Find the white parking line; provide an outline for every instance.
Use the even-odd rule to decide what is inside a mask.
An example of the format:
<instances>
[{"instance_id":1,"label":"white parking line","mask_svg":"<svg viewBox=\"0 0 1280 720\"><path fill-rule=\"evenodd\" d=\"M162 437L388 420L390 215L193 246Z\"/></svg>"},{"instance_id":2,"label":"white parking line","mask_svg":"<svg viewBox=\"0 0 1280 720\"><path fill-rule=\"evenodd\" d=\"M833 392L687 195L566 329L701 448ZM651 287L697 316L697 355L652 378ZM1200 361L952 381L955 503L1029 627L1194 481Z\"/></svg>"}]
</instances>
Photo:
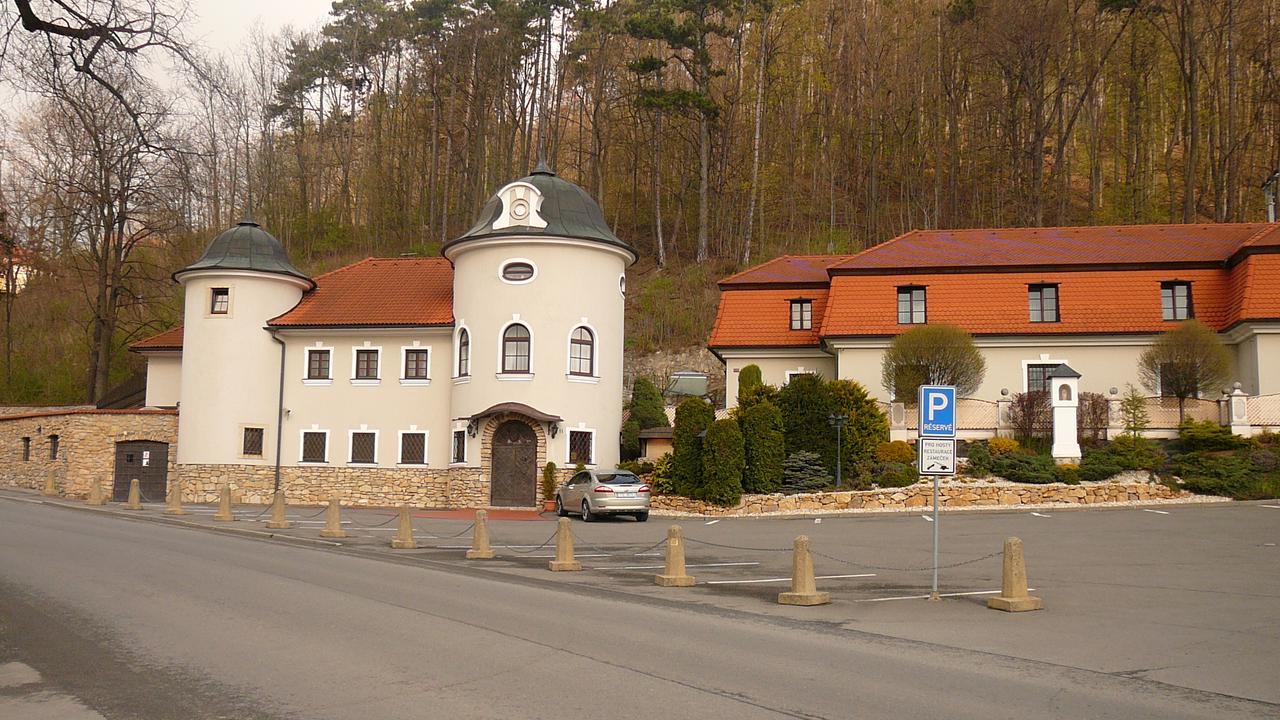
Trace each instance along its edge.
<instances>
[{"instance_id":1,"label":"white parking line","mask_svg":"<svg viewBox=\"0 0 1280 720\"><path fill-rule=\"evenodd\" d=\"M661 557L666 554L663 552L644 552L642 553L636 553L632 556L637 557L641 557L652 556Z\"/></svg>"},{"instance_id":2,"label":"white parking line","mask_svg":"<svg viewBox=\"0 0 1280 720\"><path fill-rule=\"evenodd\" d=\"M931 596L926 595L918 595L894 597L883 598L861 599L853 601L855 602L878 602L902 600L908 600L927 599ZM940 593L940 597L956 597L961 596L992 595L999 594L1001 590L994 590L990 591L976 591L945 593ZM1035 588L1028 588L1028 591L1035 591Z\"/></svg>"},{"instance_id":3,"label":"white parking line","mask_svg":"<svg viewBox=\"0 0 1280 720\"><path fill-rule=\"evenodd\" d=\"M921 515L921 517L927 521L932 522L934 521L932 517L928 515Z\"/></svg>"},{"instance_id":4,"label":"white parking line","mask_svg":"<svg viewBox=\"0 0 1280 720\"><path fill-rule=\"evenodd\" d=\"M1052 516L1049 515L1036 512L1029 513L1033 516L1044 518L1048 518Z\"/></svg>"},{"instance_id":5,"label":"white parking line","mask_svg":"<svg viewBox=\"0 0 1280 720\"><path fill-rule=\"evenodd\" d=\"M1156 514L1168 515L1170 512L1165 511L1150 509L1143 509L1143 512L1155 513Z\"/></svg>"},{"instance_id":6,"label":"white parking line","mask_svg":"<svg viewBox=\"0 0 1280 720\"><path fill-rule=\"evenodd\" d=\"M1260 507L1275 509L1280 509L1280 505L1261 505Z\"/></svg>"},{"instance_id":7,"label":"white parking line","mask_svg":"<svg viewBox=\"0 0 1280 720\"><path fill-rule=\"evenodd\" d=\"M720 563L686 564L685 568L712 567L729 567L758 566L760 562L725 562ZM600 570L633 570L664 569L666 565L645 565L643 566L624 566L615 568L605 567L593 568Z\"/></svg>"},{"instance_id":8,"label":"white parking line","mask_svg":"<svg viewBox=\"0 0 1280 720\"><path fill-rule=\"evenodd\" d=\"M574 553L574 558L595 557L611 557L611 555L607 553L588 554L578 553ZM523 557L544 559L557 557L554 555L524 555ZM496 548L500 546L492 546Z\"/></svg>"},{"instance_id":9,"label":"white parking line","mask_svg":"<svg viewBox=\"0 0 1280 720\"><path fill-rule=\"evenodd\" d=\"M814 524L821 524L822 520L821 518L815 518L814 520Z\"/></svg>"},{"instance_id":10,"label":"white parking line","mask_svg":"<svg viewBox=\"0 0 1280 720\"><path fill-rule=\"evenodd\" d=\"M707 581L699 584L711 585L726 584L751 584L766 583L789 582L793 579L789 577L785 578L776 578L762 579L740 580ZM824 576L816 576L815 579L839 579L854 578L875 577L876 575L872 573L865 574L834 575Z\"/></svg>"},{"instance_id":11,"label":"white parking line","mask_svg":"<svg viewBox=\"0 0 1280 720\"><path fill-rule=\"evenodd\" d=\"M710 526L708 525L713 525L720 522L720 521L721 520L717 519L716 520L712 520L705 523L704 524Z\"/></svg>"}]
</instances>

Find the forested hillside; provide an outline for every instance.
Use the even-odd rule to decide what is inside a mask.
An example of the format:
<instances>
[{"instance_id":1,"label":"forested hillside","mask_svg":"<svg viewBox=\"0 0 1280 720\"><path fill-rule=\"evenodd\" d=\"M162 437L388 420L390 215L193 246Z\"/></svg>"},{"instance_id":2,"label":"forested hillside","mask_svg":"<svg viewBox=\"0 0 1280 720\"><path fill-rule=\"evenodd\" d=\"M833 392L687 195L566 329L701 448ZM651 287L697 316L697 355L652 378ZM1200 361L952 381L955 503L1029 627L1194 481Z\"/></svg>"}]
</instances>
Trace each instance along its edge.
<instances>
[{"instance_id":1,"label":"forested hillside","mask_svg":"<svg viewBox=\"0 0 1280 720\"><path fill-rule=\"evenodd\" d=\"M161 85L83 52L60 55L5 2L4 78L39 98L32 109L6 118L0 186L7 254L28 257L39 272L22 293L7 293L2 402L55 402L96 398L128 372L127 342L174 324L179 312L170 273L247 210L284 242L298 266L314 274L365 255L428 254L469 227L485 198L504 182L525 175L539 157L598 198L615 230L642 250L630 282L629 343L638 352L700 344L714 316L717 277L781 253L852 252L913 228L1257 220L1265 213L1259 185L1280 165L1280 0L550 0L339 0L318 32L250 33L239 48L194 48L185 42L179 12L162 29L179 57L180 82ZM142 12L154 2L88 2L95 12ZM75 70L88 59L101 65L93 76Z\"/></svg>"}]
</instances>

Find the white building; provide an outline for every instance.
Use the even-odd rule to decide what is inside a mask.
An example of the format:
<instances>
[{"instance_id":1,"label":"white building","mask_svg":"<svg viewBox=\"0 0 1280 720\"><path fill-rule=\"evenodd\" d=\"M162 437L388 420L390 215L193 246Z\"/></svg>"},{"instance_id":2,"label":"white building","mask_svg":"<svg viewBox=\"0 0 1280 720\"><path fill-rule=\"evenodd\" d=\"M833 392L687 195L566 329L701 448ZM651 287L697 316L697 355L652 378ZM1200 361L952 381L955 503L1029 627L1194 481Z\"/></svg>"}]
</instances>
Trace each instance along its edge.
<instances>
[{"instance_id":1,"label":"white building","mask_svg":"<svg viewBox=\"0 0 1280 720\"><path fill-rule=\"evenodd\" d=\"M250 494L279 484L294 498L322 500L335 492L350 502L408 502L439 506L533 506L537 500L539 471L549 460L561 468L616 464L623 399L623 324L626 268L637 259L635 251L611 232L597 204L579 187L560 179L541 162L531 175L504 186L489 200L473 228L444 246L441 258L369 258L312 279L295 269L277 239L249 220L217 236L200 259L173 275L185 288L185 325L132 346L147 359L147 405L180 410L175 472L198 489L229 479Z\"/></svg>"}]
</instances>

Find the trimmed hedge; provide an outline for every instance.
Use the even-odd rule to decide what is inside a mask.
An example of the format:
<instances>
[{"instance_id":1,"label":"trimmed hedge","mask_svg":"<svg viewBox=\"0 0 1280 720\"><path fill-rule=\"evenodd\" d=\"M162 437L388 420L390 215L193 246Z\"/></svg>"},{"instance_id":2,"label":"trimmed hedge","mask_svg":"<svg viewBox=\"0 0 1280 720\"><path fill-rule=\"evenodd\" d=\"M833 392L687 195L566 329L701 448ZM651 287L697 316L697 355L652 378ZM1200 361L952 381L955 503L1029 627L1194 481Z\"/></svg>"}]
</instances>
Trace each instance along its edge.
<instances>
[{"instance_id":1,"label":"trimmed hedge","mask_svg":"<svg viewBox=\"0 0 1280 720\"><path fill-rule=\"evenodd\" d=\"M745 459L743 436L735 419L715 420L708 429L703 444L703 482L693 497L722 506L732 506L740 500L743 492L742 481Z\"/></svg>"},{"instance_id":2,"label":"trimmed hedge","mask_svg":"<svg viewBox=\"0 0 1280 720\"><path fill-rule=\"evenodd\" d=\"M739 412L738 419L743 436L745 453L745 468L742 479L743 491L751 493L769 493L776 492L782 481L782 468L785 457L785 442L782 413L769 401L762 401Z\"/></svg>"},{"instance_id":3,"label":"trimmed hedge","mask_svg":"<svg viewBox=\"0 0 1280 720\"><path fill-rule=\"evenodd\" d=\"M692 397L682 402L677 408L675 415L675 426L673 431L672 484L673 493L694 498L693 494L702 484L703 460L703 440L700 436L714 421L714 410L708 402L700 398Z\"/></svg>"}]
</instances>

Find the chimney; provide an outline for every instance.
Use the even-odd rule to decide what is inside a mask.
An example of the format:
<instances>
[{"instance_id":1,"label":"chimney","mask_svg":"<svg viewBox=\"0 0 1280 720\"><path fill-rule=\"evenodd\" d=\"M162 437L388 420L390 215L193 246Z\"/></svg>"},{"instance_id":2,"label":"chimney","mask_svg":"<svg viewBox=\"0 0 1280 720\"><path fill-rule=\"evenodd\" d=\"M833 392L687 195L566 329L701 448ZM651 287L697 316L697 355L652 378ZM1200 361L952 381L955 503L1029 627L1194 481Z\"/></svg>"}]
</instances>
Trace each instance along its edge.
<instances>
[{"instance_id":1,"label":"chimney","mask_svg":"<svg viewBox=\"0 0 1280 720\"><path fill-rule=\"evenodd\" d=\"M1262 185L1267 206L1267 221L1274 224L1277 220L1277 185L1280 184L1280 170L1276 170Z\"/></svg>"}]
</instances>

